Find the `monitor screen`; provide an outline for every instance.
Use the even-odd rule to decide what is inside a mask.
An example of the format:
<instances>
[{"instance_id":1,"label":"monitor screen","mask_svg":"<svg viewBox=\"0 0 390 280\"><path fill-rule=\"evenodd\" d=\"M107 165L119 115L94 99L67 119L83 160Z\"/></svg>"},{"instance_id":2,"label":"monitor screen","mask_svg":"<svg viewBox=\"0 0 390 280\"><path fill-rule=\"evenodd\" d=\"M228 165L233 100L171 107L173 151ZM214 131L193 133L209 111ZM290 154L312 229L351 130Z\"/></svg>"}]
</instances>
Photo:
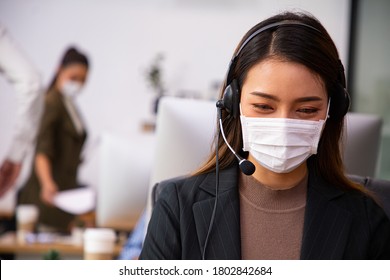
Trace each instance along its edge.
<instances>
[{"instance_id":1,"label":"monitor screen","mask_svg":"<svg viewBox=\"0 0 390 280\"><path fill-rule=\"evenodd\" d=\"M156 126L156 139L155 155L153 163L151 179L151 185L167 179L188 174L194 171L204 163L210 154L213 142L216 126L216 110L215 101L210 101L169 97L165 97L160 101Z\"/></svg>"},{"instance_id":2,"label":"monitor screen","mask_svg":"<svg viewBox=\"0 0 390 280\"><path fill-rule=\"evenodd\" d=\"M146 214L148 220L152 211L152 188L155 184L168 179L180 176L189 175L202 165L207 159L211 152L217 123L216 117L217 115L215 101L199 100L169 97L165 97L160 100L156 125L155 154L152 169Z\"/></svg>"},{"instance_id":3,"label":"monitor screen","mask_svg":"<svg viewBox=\"0 0 390 280\"><path fill-rule=\"evenodd\" d=\"M132 230L145 207L148 193L150 175L154 151L154 140L152 135L147 136L136 139L129 139L121 137L117 135L106 133L101 138L99 153L98 179L96 213L96 225L99 227L106 227L118 230L128 231Z\"/></svg>"}]
</instances>

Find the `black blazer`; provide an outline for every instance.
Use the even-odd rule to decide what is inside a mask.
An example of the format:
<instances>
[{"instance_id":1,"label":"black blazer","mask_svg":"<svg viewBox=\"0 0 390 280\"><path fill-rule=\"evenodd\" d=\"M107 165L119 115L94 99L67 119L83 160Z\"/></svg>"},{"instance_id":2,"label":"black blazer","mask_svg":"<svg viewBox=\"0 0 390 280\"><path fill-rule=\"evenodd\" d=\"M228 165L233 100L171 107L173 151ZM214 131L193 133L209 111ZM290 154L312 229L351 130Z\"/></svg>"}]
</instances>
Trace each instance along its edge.
<instances>
[{"instance_id":1,"label":"black blazer","mask_svg":"<svg viewBox=\"0 0 390 280\"><path fill-rule=\"evenodd\" d=\"M301 259L390 259L390 222L381 208L371 199L361 193L352 191L347 192L333 186L326 182L309 168L307 203L305 213L303 238L301 252ZM206 174L162 182L162 191L156 204L149 224L140 259L201 259L204 245L213 210L215 198L215 172ZM215 219L206 250L205 259L241 259L241 252L239 202L237 183L237 175L239 171L236 165L220 172L219 194Z\"/></svg>"}]
</instances>

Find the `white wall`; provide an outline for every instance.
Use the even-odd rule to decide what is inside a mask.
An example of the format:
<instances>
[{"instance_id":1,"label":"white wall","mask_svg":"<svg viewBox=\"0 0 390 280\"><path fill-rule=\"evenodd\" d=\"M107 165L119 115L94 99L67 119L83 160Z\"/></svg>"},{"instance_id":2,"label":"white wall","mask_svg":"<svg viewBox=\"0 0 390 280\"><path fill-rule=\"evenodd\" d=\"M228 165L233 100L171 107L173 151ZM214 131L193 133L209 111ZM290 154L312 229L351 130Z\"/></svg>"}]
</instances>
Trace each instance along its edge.
<instances>
[{"instance_id":1,"label":"white wall","mask_svg":"<svg viewBox=\"0 0 390 280\"><path fill-rule=\"evenodd\" d=\"M168 93L174 95L183 89L205 93L213 81L223 79L229 60L236 45L247 30L256 23L273 14L288 9L305 9L320 19L333 37L345 63L347 55L349 12L350 0L312 1L308 0L282 1L250 0L194 0L190 1L168 0L135 1L121 0L104 1L96 0L68 0L64 1L42 0L0 0L0 19L25 50L41 72L46 85L52 77L59 59L66 47L71 44L78 46L89 55L92 65L88 82L83 94L78 100L87 122L92 140L106 130L132 140L141 137L140 125L143 120L150 118L150 111L152 95L145 82L145 71L158 51L164 53L164 77ZM5 156L11 136L15 105L13 89L0 77L0 160ZM89 176L95 172L94 168L90 168Z\"/></svg>"}]
</instances>

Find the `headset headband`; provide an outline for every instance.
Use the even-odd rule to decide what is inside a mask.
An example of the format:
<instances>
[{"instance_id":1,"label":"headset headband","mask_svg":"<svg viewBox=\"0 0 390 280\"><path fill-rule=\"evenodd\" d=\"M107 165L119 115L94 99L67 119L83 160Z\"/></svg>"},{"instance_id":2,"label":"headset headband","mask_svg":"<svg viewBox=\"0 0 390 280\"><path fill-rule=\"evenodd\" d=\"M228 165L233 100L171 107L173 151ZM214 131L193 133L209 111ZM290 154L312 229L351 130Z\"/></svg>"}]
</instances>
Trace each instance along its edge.
<instances>
[{"instance_id":1,"label":"headset headband","mask_svg":"<svg viewBox=\"0 0 390 280\"><path fill-rule=\"evenodd\" d=\"M316 28L310 25L294 20L285 20L283 21L272 23L263 27L259 29L253 33L244 41L239 49L233 59L237 57L245 46L257 35L265 31L274 27L285 26L289 25L292 26L296 25L305 26L312 29L321 34L322 34L322 32Z\"/></svg>"},{"instance_id":2,"label":"headset headband","mask_svg":"<svg viewBox=\"0 0 390 280\"><path fill-rule=\"evenodd\" d=\"M227 84L229 84L232 79L230 78L233 67L236 62L236 60L239 55L244 47L256 36L261 33L265 31L273 28L277 28L281 26L292 26L296 25L303 26L307 27L319 33L320 34L322 34L322 32L316 28L310 25L294 20L284 20L282 21L281 21L269 24L257 30L253 33L243 42L238 50L234 55L230 62L228 70L226 77Z\"/></svg>"}]
</instances>

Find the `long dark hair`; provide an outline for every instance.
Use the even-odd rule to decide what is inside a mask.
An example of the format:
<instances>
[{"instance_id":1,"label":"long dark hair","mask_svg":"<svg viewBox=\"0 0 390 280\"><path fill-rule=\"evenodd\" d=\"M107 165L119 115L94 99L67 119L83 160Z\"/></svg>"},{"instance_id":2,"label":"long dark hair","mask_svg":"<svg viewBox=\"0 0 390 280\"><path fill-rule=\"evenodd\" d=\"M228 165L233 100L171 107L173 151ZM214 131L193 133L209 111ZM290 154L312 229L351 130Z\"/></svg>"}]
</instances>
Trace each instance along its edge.
<instances>
[{"instance_id":1,"label":"long dark hair","mask_svg":"<svg viewBox=\"0 0 390 280\"><path fill-rule=\"evenodd\" d=\"M266 59L274 58L302 64L315 73L323 80L329 97L342 93L335 89L340 87L340 61L337 48L326 30L316 18L309 14L285 12L272 17L259 23L247 32L236 49L235 55L245 40L257 30L270 24L285 21L297 21L313 27L319 31L296 25L288 25L278 28L272 28L258 34L240 51L233 72L233 76L238 82L240 89L246 78L248 71L255 65ZM309 159L318 173L329 182L342 188L357 189L362 190L361 186L350 181L345 175L339 144L342 136L344 122L342 118L333 118L331 113L327 121L318 147L318 153ZM246 156L242 150L243 144L242 139L241 124L239 118L234 118L223 110L222 117L224 130L227 140L236 151L240 151L242 156ZM221 136L218 143L219 163L221 170L230 166L237 160L228 149ZM207 173L215 170L216 159L214 150L207 161L194 175ZM220 98L222 98L226 86L226 81L221 90Z\"/></svg>"},{"instance_id":2,"label":"long dark hair","mask_svg":"<svg viewBox=\"0 0 390 280\"><path fill-rule=\"evenodd\" d=\"M55 86L60 71L64 68L72 64L78 63L84 65L88 70L89 64L89 63L88 59L86 55L78 51L75 47L71 46L65 52L61 60L58 71L56 73L50 83L48 88L48 92L52 90Z\"/></svg>"}]
</instances>

